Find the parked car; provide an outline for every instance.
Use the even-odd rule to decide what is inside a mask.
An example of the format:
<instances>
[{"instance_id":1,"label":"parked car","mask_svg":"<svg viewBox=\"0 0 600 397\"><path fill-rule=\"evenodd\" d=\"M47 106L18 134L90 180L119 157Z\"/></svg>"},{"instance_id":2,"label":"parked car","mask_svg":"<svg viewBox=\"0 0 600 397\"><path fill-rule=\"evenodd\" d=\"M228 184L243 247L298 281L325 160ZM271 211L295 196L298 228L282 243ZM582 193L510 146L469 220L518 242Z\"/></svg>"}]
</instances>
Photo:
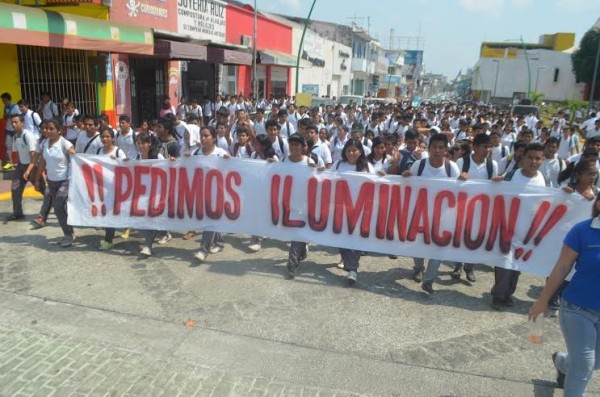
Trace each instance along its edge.
<instances>
[{"instance_id":1,"label":"parked car","mask_svg":"<svg viewBox=\"0 0 600 397\"><path fill-rule=\"evenodd\" d=\"M526 116L532 113L537 117L539 116L539 107L531 105L516 105L512 107L511 111L513 115L518 116Z\"/></svg>"},{"instance_id":2,"label":"parked car","mask_svg":"<svg viewBox=\"0 0 600 397\"><path fill-rule=\"evenodd\" d=\"M348 104L353 103L358 106L362 106L364 102L364 98L363 96L353 95L343 95L339 97L338 102L340 104L343 106L350 105Z\"/></svg>"}]
</instances>

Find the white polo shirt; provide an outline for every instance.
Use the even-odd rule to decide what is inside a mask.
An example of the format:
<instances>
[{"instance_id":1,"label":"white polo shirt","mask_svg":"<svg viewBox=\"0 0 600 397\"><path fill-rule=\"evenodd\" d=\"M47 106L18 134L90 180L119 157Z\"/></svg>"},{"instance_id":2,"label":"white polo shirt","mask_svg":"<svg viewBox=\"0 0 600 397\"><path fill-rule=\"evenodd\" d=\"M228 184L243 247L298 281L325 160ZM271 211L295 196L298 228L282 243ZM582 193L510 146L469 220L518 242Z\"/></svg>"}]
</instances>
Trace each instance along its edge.
<instances>
[{"instance_id":1,"label":"white polo shirt","mask_svg":"<svg viewBox=\"0 0 600 397\"><path fill-rule=\"evenodd\" d=\"M488 173L487 160L484 160L483 163L479 164L476 163L471 154L470 157L469 168L467 172L469 179L478 180L489 180ZM490 177L498 176L498 165L496 161L492 160L492 173ZM459 169L462 172L464 160L463 158L459 158L456 162L456 164Z\"/></svg>"},{"instance_id":2,"label":"white polo shirt","mask_svg":"<svg viewBox=\"0 0 600 397\"><path fill-rule=\"evenodd\" d=\"M35 152L38 140L35 134L25 128L21 134L17 133L15 135L13 138L13 147L12 151L18 153L18 160L20 164L29 164L31 161L31 157L30 152Z\"/></svg>"},{"instance_id":3,"label":"white polo shirt","mask_svg":"<svg viewBox=\"0 0 600 397\"><path fill-rule=\"evenodd\" d=\"M66 180L70 178L70 162L69 149L74 146L66 139L61 136L55 143L51 143L50 140L46 140L43 145L42 155L46 163L46 169L48 180L55 182Z\"/></svg>"}]
</instances>

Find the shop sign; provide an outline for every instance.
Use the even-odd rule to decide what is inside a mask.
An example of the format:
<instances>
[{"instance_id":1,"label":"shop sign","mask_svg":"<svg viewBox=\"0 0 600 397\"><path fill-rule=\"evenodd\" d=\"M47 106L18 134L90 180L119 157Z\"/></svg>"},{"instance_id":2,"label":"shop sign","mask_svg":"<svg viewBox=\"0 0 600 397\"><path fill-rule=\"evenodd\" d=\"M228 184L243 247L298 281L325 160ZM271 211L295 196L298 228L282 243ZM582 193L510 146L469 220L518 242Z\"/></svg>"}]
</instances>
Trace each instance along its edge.
<instances>
[{"instance_id":1,"label":"shop sign","mask_svg":"<svg viewBox=\"0 0 600 397\"><path fill-rule=\"evenodd\" d=\"M110 12L110 20L114 22L118 22L138 26L151 27L154 29L159 29L174 32L176 31L175 19L176 15L176 3L172 0L113 0Z\"/></svg>"},{"instance_id":2,"label":"shop sign","mask_svg":"<svg viewBox=\"0 0 600 397\"><path fill-rule=\"evenodd\" d=\"M202 40L206 40L217 43L224 43L226 40L226 3L216 0L177 0L177 11L178 33L189 36L194 39Z\"/></svg>"}]
</instances>

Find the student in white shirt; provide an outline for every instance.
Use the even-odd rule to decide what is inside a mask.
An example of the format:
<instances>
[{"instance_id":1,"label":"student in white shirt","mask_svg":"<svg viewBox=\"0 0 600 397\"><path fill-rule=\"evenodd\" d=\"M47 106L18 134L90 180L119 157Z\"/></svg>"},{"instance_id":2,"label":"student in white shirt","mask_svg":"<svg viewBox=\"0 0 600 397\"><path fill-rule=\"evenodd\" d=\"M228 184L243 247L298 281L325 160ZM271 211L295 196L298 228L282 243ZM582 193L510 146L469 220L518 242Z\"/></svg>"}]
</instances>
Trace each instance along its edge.
<instances>
[{"instance_id":1,"label":"student in white shirt","mask_svg":"<svg viewBox=\"0 0 600 397\"><path fill-rule=\"evenodd\" d=\"M76 123L74 119L79 113L75 108L74 104L69 102L65 107L65 112L63 116L62 122L64 131L64 137L74 146L79 135L79 131L76 127Z\"/></svg>"},{"instance_id":2,"label":"student in white shirt","mask_svg":"<svg viewBox=\"0 0 600 397\"><path fill-rule=\"evenodd\" d=\"M83 118L83 131L80 132L75 144L75 152L83 154L96 154L97 150L103 146L101 140L98 130L97 120L93 116L89 115L85 115Z\"/></svg>"},{"instance_id":3,"label":"student in white shirt","mask_svg":"<svg viewBox=\"0 0 600 397\"><path fill-rule=\"evenodd\" d=\"M596 119L598 120L595 120L594 127L590 128L586 130L585 135L586 139L592 138L593 137L600 136L600 119Z\"/></svg>"},{"instance_id":4,"label":"student in white shirt","mask_svg":"<svg viewBox=\"0 0 600 397\"><path fill-rule=\"evenodd\" d=\"M237 133L237 142L233 143L230 147L229 153L232 157L239 158L250 158L252 154L252 148L250 144L250 133L249 129L244 126L238 128Z\"/></svg>"},{"instance_id":5,"label":"student in white shirt","mask_svg":"<svg viewBox=\"0 0 600 397\"><path fill-rule=\"evenodd\" d=\"M24 219L24 215L22 205L22 198L25 187L30 180L35 166L32 160L34 156L37 142L37 137L30 131L25 128L25 123L23 114L12 115L8 122L10 122L15 132L13 139L12 151L17 153L18 161L13 177L11 187L11 193L13 208L12 214L7 217L5 221L11 221Z\"/></svg>"},{"instance_id":6,"label":"student in white shirt","mask_svg":"<svg viewBox=\"0 0 600 397\"><path fill-rule=\"evenodd\" d=\"M536 142L527 145L524 150L523 158L520 162L520 167L508 175L501 177L494 178L493 180L503 180L512 184L513 188L525 190L527 187L534 186L544 187L546 184L544 177L539 169L543 162L544 154L544 149L542 145ZM507 269L499 267L495 267L495 283L491 290L492 300L491 306L497 310L502 310L507 307L511 307L515 304L512 297L516 289L520 272L515 270ZM528 219L523 221L529 224L532 220Z\"/></svg>"},{"instance_id":7,"label":"student in white shirt","mask_svg":"<svg viewBox=\"0 0 600 397\"><path fill-rule=\"evenodd\" d=\"M372 149L371 153L367 157L369 162L377 173L387 173L391 158L391 155L386 154L386 145L384 139L381 137L375 137L372 142Z\"/></svg>"},{"instance_id":8,"label":"student in white shirt","mask_svg":"<svg viewBox=\"0 0 600 397\"><path fill-rule=\"evenodd\" d=\"M131 121L129 115L121 115L119 118L119 125L120 129L117 133L115 142L116 146L120 148L125 154L126 158L131 159L136 159L138 152L136 141L136 133L131 126Z\"/></svg>"},{"instance_id":9,"label":"student in white shirt","mask_svg":"<svg viewBox=\"0 0 600 397\"><path fill-rule=\"evenodd\" d=\"M95 154L115 160L126 160L127 158L126 153L115 145L115 137L114 130L108 126L104 126L99 131L102 147L99 148ZM116 230L115 228L105 228L105 239L100 243L99 250L104 251L112 249Z\"/></svg>"},{"instance_id":10,"label":"student in white shirt","mask_svg":"<svg viewBox=\"0 0 600 397\"><path fill-rule=\"evenodd\" d=\"M230 158L229 153L216 145L217 133L214 128L206 126L202 128L200 132L201 136L201 142L202 146L196 149L191 155L198 156L215 157ZM193 256L201 262L205 261L209 253L217 253L223 250L223 241L220 233L212 231L203 230L200 246L200 250Z\"/></svg>"},{"instance_id":11,"label":"student in white shirt","mask_svg":"<svg viewBox=\"0 0 600 397\"><path fill-rule=\"evenodd\" d=\"M473 142L473 146L472 153L457 160L456 163L461 172L458 180L490 180L498 175L498 164L490 156L492 146L490 137L484 133L475 135ZM475 282L476 278L474 274L474 263L459 263L455 262L455 267L451 274L452 279L460 279L461 275L461 271L464 267L465 274L468 281Z\"/></svg>"},{"instance_id":12,"label":"student in white shirt","mask_svg":"<svg viewBox=\"0 0 600 397\"><path fill-rule=\"evenodd\" d=\"M280 127L280 136L287 140L288 137L296 132L296 130L294 127L287 119L288 114L286 110L282 109L277 114L277 121Z\"/></svg>"},{"instance_id":13,"label":"student in white shirt","mask_svg":"<svg viewBox=\"0 0 600 397\"><path fill-rule=\"evenodd\" d=\"M559 142L558 155L561 158L568 158L573 155L579 153L579 140L576 134L573 133L570 127L564 126L562 135L558 138Z\"/></svg>"},{"instance_id":14,"label":"student in white shirt","mask_svg":"<svg viewBox=\"0 0 600 397\"><path fill-rule=\"evenodd\" d=\"M448 139L446 135L442 134L435 134L430 138L428 148L429 157L414 162L410 170L402 173L403 177L443 178L456 179L460 176L460 170L456 164L446 158L448 150ZM424 267L424 259L415 257L414 259L414 268L413 279L417 282L422 282L422 289L430 294L434 293L433 286L433 282L441 264L441 260L437 259L429 259L425 273L423 273Z\"/></svg>"},{"instance_id":15,"label":"student in white shirt","mask_svg":"<svg viewBox=\"0 0 600 397\"><path fill-rule=\"evenodd\" d=\"M504 175L510 172L514 169L519 168L519 163L523 155L526 146L527 146L526 142L518 141L513 145L514 153L510 154L506 157L502 158L498 164L499 174Z\"/></svg>"},{"instance_id":16,"label":"student in white shirt","mask_svg":"<svg viewBox=\"0 0 600 397\"><path fill-rule=\"evenodd\" d=\"M330 168L332 164L332 160L331 153L328 146L320 140L318 132L317 127L311 124L306 127L306 132L309 140L313 142L312 148L309 148L311 152L315 154L322 160L325 167Z\"/></svg>"},{"instance_id":17,"label":"student in white shirt","mask_svg":"<svg viewBox=\"0 0 600 397\"><path fill-rule=\"evenodd\" d=\"M294 134L289 137L288 142L290 150L289 156L282 160L282 161L295 167L303 167L307 166L312 167L316 167L316 163L309 157L303 154L303 149L306 145L306 140L300 134ZM288 270L287 277L289 279L294 279L297 273L298 268L301 261L306 259L307 255L307 242L291 241L290 248L288 253L287 270Z\"/></svg>"},{"instance_id":18,"label":"student in white shirt","mask_svg":"<svg viewBox=\"0 0 600 397\"><path fill-rule=\"evenodd\" d=\"M344 146L340 159L333 164L331 170L338 172L364 172L374 174L375 170L368 161L364 153L364 148L361 141L353 139L349 139ZM342 265L343 269L347 270L347 274L346 278L349 285L354 285L357 281L357 274L361 252L357 250L346 249L339 248L342 259Z\"/></svg>"},{"instance_id":19,"label":"student in white shirt","mask_svg":"<svg viewBox=\"0 0 600 397\"><path fill-rule=\"evenodd\" d=\"M560 173L565 169L567 165L564 159L560 158L557 154L559 145L559 139L552 137L547 139L544 145L544 160L539 170L544 176L549 186L555 188L561 187L558 181Z\"/></svg>"},{"instance_id":20,"label":"student in white shirt","mask_svg":"<svg viewBox=\"0 0 600 397\"><path fill-rule=\"evenodd\" d=\"M25 100L22 99L17 103L21 112L24 116L25 129L31 132L39 139L41 135L40 127L42 120L39 114L35 112L29 108L29 103Z\"/></svg>"},{"instance_id":21,"label":"student in white shirt","mask_svg":"<svg viewBox=\"0 0 600 397\"><path fill-rule=\"evenodd\" d=\"M265 124L266 130L269 137L272 143L273 148L277 156L280 161L284 159L289 153L289 148L287 140L280 136L280 130L281 128L278 122L274 120L268 120Z\"/></svg>"},{"instance_id":22,"label":"student in white shirt","mask_svg":"<svg viewBox=\"0 0 600 397\"><path fill-rule=\"evenodd\" d=\"M40 179L45 169L47 175L49 194L51 195L55 214L63 231L64 236L60 243L60 247L68 247L72 245L75 238L73 228L67 223L67 216L66 205L68 197L70 170L70 155L75 153L73 145L67 140L60 135L60 127L57 121L53 120L48 120L45 125L48 137L44 144L40 158L35 178L35 189L40 191Z\"/></svg>"},{"instance_id":23,"label":"student in white shirt","mask_svg":"<svg viewBox=\"0 0 600 397\"><path fill-rule=\"evenodd\" d=\"M265 111L263 108L259 108L256 110L256 114L253 127L255 135L265 135L267 134L265 126Z\"/></svg>"},{"instance_id":24,"label":"student in white shirt","mask_svg":"<svg viewBox=\"0 0 600 397\"><path fill-rule=\"evenodd\" d=\"M57 119L60 115L59 108L58 110L58 105L51 100L50 92L43 92L41 95L41 101L38 108L37 113L41 115L42 119L45 120Z\"/></svg>"}]
</instances>

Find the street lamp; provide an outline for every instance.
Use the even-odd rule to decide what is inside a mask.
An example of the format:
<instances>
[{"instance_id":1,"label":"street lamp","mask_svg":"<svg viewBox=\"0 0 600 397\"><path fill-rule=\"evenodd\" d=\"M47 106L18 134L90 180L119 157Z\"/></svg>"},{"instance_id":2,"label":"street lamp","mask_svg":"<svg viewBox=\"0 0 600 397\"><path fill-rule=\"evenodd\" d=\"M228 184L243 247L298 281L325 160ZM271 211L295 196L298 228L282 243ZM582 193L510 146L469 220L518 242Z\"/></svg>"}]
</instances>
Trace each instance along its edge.
<instances>
[{"instance_id":1,"label":"street lamp","mask_svg":"<svg viewBox=\"0 0 600 397\"><path fill-rule=\"evenodd\" d=\"M295 84L296 92L299 92L299 77L300 61L303 49L303 43L308 26L316 1L317 0L313 0L309 13L305 21L304 26L303 32L301 38L298 51L296 65L296 75Z\"/></svg>"},{"instance_id":2,"label":"street lamp","mask_svg":"<svg viewBox=\"0 0 600 397\"><path fill-rule=\"evenodd\" d=\"M493 98L495 101L496 96L497 82L498 82L499 70L500 61L495 59L491 61L494 63L496 63L496 71L494 87L493 92Z\"/></svg>"},{"instance_id":3,"label":"street lamp","mask_svg":"<svg viewBox=\"0 0 600 397\"><path fill-rule=\"evenodd\" d=\"M538 85L539 81L540 73L541 70L545 70L548 69L544 66L539 66L538 65L536 74L537 74L536 78L535 91L537 94L538 90Z\"/></svg>"},{"instance_id":4,"label":"street lamp","mask_svg":"<svg viewBox=\"0 0 600 397\"><path fill-rule=\"evenodd\" d=\"M531 75L530 64L526 46L523 40L522 36L520 36L519 39L508 39L503 41L507 41L512 42L516 41L520 41L521 44L523 49L526 61L528 76L528 86L526 94L526 99L529 99L531 88Z\"/></svg>"}]
</instances>

